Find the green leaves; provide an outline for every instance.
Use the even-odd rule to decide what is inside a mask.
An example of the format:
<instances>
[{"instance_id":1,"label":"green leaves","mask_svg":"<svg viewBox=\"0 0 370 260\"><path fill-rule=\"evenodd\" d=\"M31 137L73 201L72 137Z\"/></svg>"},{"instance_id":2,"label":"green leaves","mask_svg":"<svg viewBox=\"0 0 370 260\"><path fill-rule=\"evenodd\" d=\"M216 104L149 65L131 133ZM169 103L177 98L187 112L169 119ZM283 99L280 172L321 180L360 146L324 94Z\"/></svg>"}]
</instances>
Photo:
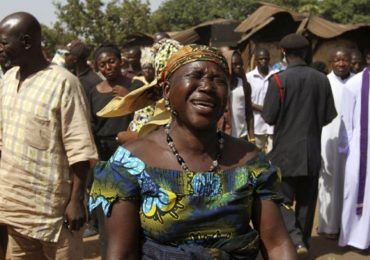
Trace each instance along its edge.
<instances>
[{"instance_id":1,"label":"green leaves","mask_svg":"<svg viewBox=\"0 0 370 260\"><path fill-rule=\"evenodd\" d=\"M219 18L232 19L242 21L260 5L257 0L208 0L204 1L194 0L167 0L153 13L152 17L153 23L157 29L157 31L176 31L183 30L201 23L207 21Z\"/></svg>"},{"instance_id":2,"label":"green leaves","mask_svg":"<svg viewBox=\"0 0 370 260\"><path fill-rule=\"evenodd\" d=\"M69 32L74 36L84 39L88 44L97 45L109 41L114 42L121 46L128 35L135 32L148 32L150 28L150 6L148 1L143 2L139 0L112 0L108 1L96 0L68 0L64 5L57 1L54 4L57 10L58 24L63 30ZM54 29L57 30L56 26L54 24ZM65 40L60 43L66 43Z\"/></svg>"},{"instance_id":3,"label":"green leaves","mask_svg":"<svg viewBox=\"0 0 370 260\"><path fill-rule=\"evenodd\" d=\"M246 19L248 15L254 12L262 3L256 0L164 0L156 12L151 13L149 0L67 0L65 4L58 0L54 0L58 20L53 28L43 27L45 41L50 49L55 48L57 44L64 44L77 37L84 39L87 43L95 46L107 41L116 42L120 47L126 40L128 35L138 32L145 33L152 33L160 31L177 31L187 29L204 22L218 18L233 19L239 21ZM338 23L370 23L370 7L369 0L264 0L268 2L299 12L308 12Z\"/></svg>"}]
</instances>

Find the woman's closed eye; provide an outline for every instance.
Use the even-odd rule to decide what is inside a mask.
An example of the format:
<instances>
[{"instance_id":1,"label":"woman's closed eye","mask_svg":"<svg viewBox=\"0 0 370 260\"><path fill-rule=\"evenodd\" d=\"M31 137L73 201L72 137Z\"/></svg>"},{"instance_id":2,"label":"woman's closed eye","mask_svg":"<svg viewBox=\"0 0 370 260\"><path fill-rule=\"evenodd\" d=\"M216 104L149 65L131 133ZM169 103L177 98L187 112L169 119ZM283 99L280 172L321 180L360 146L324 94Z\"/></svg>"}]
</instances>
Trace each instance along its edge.
<instances>
[{"instance_id":1,"label":"woman's closed eye","mask_svg":"<svg viewBox=\"0 0 370 260\"><path fill-rule=\"evenodd\" d=\"M219 77L217 76L213 78L213 81L217 84L227 85L227 79L226 81L225 77Z\"/></svg>"},{"instance_id":2,"label":"woman's closed eye","mask_svg":"<svg viewBox=\"0 0 370 260\"><path fill-rule=\"evenodd\" d=\"M201 79L203 75L204 74L198 71L194 71L196 72L192 72L190 73L185 75L185 77L193 79Z\"/></svg>"}]
</instances>

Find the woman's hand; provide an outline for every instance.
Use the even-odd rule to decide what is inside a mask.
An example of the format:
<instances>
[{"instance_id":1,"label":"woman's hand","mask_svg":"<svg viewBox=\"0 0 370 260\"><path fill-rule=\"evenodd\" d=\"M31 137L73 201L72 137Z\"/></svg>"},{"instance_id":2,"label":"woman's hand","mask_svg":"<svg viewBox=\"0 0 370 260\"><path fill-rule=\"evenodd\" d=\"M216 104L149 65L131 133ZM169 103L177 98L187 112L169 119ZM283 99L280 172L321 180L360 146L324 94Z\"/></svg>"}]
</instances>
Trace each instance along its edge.
<instances>
[{"instance_id":1,"label":"woman's hand","mask_svg":"<svg viewBox=\"0 0 370 260\"><path fill-rule=\"evenodd\" d=\"M121 86L117 86L113 87L112 91L114 96L119 96L123 97L129 93L129 92L125 87Z\"/></svg>"}]
</instances>

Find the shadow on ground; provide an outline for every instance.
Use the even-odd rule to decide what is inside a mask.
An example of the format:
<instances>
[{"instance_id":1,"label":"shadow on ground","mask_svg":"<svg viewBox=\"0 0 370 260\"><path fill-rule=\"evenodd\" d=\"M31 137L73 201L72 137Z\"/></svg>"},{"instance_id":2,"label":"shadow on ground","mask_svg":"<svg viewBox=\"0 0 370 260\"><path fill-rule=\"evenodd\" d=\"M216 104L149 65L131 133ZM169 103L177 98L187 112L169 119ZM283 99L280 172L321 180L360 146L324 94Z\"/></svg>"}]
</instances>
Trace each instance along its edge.
<instances>
[{"instance_id":1,"label":"shadow on ground","mask_svg":"<svg viewBox=\"0 0 370 260\"><path fill-rule=\"evenodd\" d=\"M311 245L309 254L306 259L312 260L315 259L357 259L355 260L364 259L370 259L370 250L360 250L349 246L345 247L339 247L337 239L329 239L322 236L313 236L310 241L310 245Z\"/></svg>"},{"instance_id":2,"label":"shadow on ground","mask_svg":"<svg viewBox=\"0 0 370 260\"><path fill-rule=\"evenodd\" d=\"M98 240L98 236L94 236L94 237L85 238L84 241L84 259L100 259L100 252Z\"/></svg>"}]
</instances>

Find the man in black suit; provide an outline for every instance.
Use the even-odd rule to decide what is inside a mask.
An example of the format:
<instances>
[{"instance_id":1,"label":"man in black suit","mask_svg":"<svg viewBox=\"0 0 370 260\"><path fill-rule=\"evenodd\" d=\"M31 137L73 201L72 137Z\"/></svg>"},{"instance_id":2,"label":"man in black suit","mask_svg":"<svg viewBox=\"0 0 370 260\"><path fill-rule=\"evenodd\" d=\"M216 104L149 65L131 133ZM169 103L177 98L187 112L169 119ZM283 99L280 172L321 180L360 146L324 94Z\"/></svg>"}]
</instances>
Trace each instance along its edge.
<instances>
[{"instance_id":1,"label":"man in black suit","mask_svg":"<svg viewBox=\"0 0 370 260\"><path fill-rule=\"evenodd\" d=\"M268 155L274 165L279 166L282 172L282 183L281 190L284 200L281 210L285 223L298 253L307 254L308 242L311 234L318 190L318 181L321 159L320 153L321 149L320 143L322 127L329 123L337 115L329 81L325 75L308 66L305 61L305 57L308 51L309 43L303 36L296 34L289 34L280 41L280 46L288 63L287 69L271 77L264 104L262 115L266 122L275 126L272 151ZM295 210L292 209L295 200Z\"/></svg>"}]
</instances>

